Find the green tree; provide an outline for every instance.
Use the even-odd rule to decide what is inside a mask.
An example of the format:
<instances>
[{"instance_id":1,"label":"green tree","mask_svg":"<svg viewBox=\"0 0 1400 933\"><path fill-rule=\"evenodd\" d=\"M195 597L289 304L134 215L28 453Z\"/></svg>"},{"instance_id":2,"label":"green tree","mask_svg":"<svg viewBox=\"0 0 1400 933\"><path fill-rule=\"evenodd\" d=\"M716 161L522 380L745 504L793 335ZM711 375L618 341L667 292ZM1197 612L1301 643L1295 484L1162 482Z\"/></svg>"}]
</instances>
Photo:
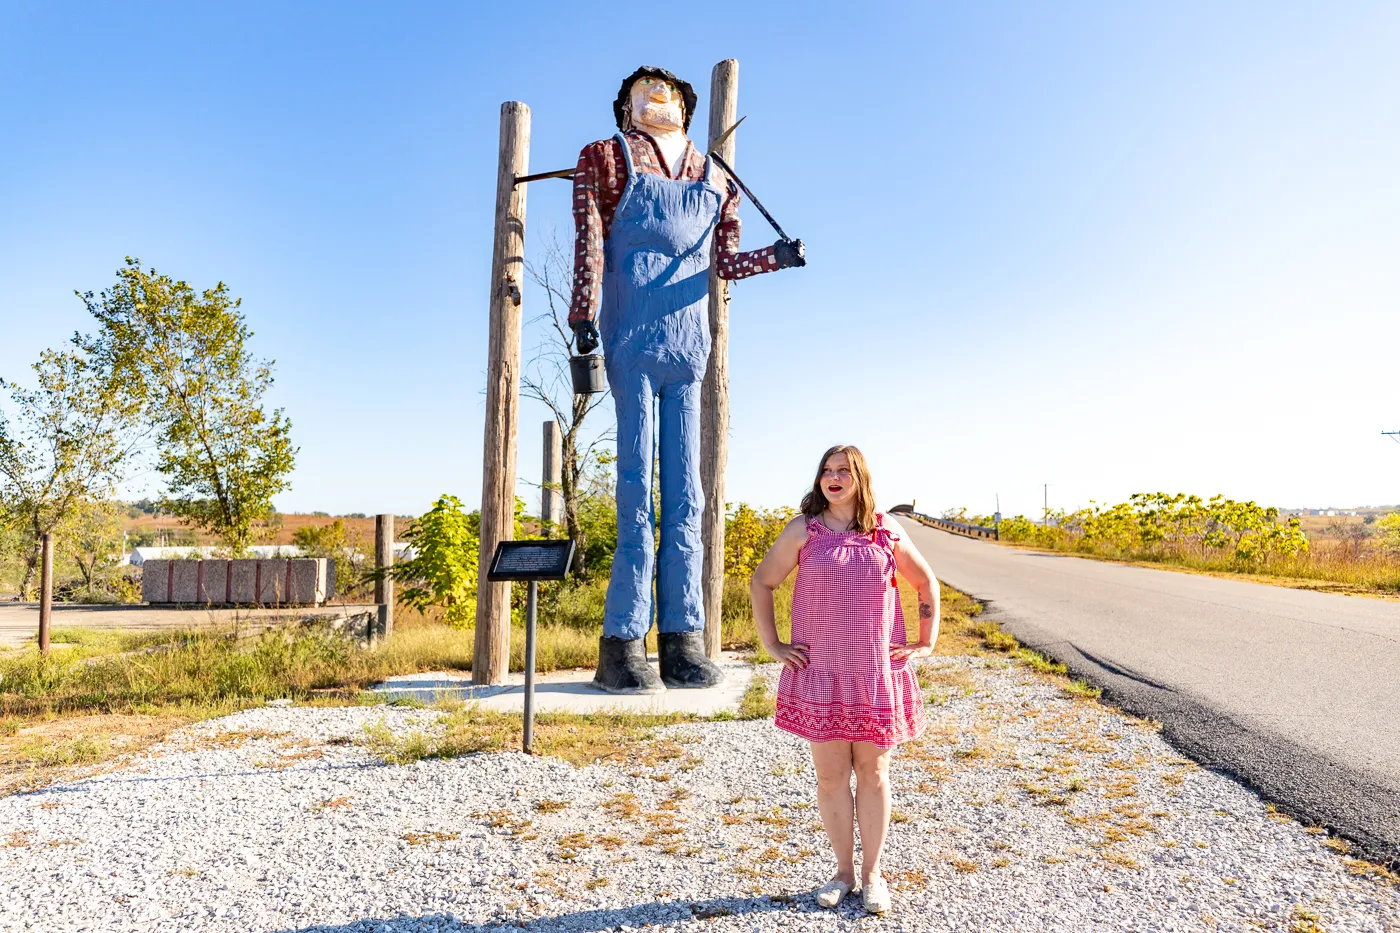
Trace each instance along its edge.
<instances>
[{"instance_id":1,"label":"green tree","mask_svg":"<svg viewBox=\"0 0 1400 933\"><path fill-rule=\"evenodd\" d=\"M122 548L122 522L123 506L112 500L84 500L75 508L64 522L61 532L61 550L74 564L89 596L94 595L101 580L117 567Z\"/></svg>"},{"instance_id":2,"label":"green tree","mask_svg":"<svg viewBox=\"0 0 1400 933\"><path fill-rule=\"evenodd\" d=\"M725 544L725 573L731 576L747 577L751 575L781 533L786 524L796 515L796 511L789 507L767 510L756 509L745 503L730 506L726 519Z\"/></svg>"},{"instance_id":3,"label":"green tree","mask_svg":"<svg viewBox=\"0 0 1400 933\"><path fill-rule=\"evenodd\" d=\"M290 444L290 423L280 408L267 413L262 400L273 381L271 361L256 361L245 345L252 336L239 305L222 282L199 294L188 284L140 267L139 260L128 257L115 285L97 295L90 292L80 295L100 328L87 344L94 355L105 361L157 431L157 468L168 486L159 507L213 533L236 555L245 552L256 524L272 514L272 497L288 487L297 449Z\"/></svg>"},{"instance_id":4,"label":"green tree","mask_svg":"<svg viewBox=\"0 0 1400 933\"><path fill-rule=\"evenodd\" d=\"M360 534L345 525L344 519L338 518L331 522L320 526L307 525L297 529L293 534L292 543L300 547L305 557L328 558L335 562L336 592L342 597L358 592L370 578L365 573L366 556L363 549Z\"/></svg>"},{"instance_id":5,"label":"green tree","mask_svg":"<svg viewBox=\"0 0 1400 933\"><path fill-rule=\"evenodd\" d=\"M437 605L444 609L446 622L464 627L474 621L478 578L480 513L466 513L456 496L443 495L434 504L431 510L415 521L403 535L415 554L411 559L397 563L391 569L392 578L407 583L400 597L405 603L421 610Z\"/></svg>"},{"instance_id":6,"label":"green tree","mask_svg":"<svg viewBox=\"0 0 1400 933\"><path fill-rule=\"evenodd\" d=\"M1391 512L1378 519L1374 523L1375 533L1382 548L1393 557L1400 557L1400 512Z\"/></svg>"},{"instance_id":7,"label":"green tree","mask_svg":"<svg viewBox=\"0 0 1400 933\"><path fill-rule=\"evenodd\" d=\"M45 351L33 368L37 378L33 390L0 379L0 388L8 389L15 411L13 422L0 409L0 511L9 517L8 525L20 534L23 557L22 597L30 598L37 574L43 534L56 532L82 503L105 499L113 493L141 440L136 407L123 391L110 365L77 345L61 351Z\"/></svg>"}]
</instances>

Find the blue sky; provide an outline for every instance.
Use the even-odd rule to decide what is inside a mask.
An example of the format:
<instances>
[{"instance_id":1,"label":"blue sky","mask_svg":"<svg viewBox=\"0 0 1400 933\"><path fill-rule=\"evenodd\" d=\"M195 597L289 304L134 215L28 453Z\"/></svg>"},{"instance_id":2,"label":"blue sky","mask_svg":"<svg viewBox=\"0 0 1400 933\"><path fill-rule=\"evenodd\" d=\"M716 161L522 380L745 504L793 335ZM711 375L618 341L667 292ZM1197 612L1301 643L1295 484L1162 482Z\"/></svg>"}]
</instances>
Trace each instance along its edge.
<instances>
[{"instance_id":1,"label":"blue sky","mask_svg":"<svg viewBox=\"0 0 1400 933\"><path fill-rule=\"evenodd\" d=\"M532 170L571 167L581 145L612 132L610 104L621 78L642 62L664 65L696 84L703 128L710 67L724 57L740 60L738 169L790 232L808 242L809 267L739 282L732 302L730 498L765 505L795 504L825 446L844 441L866 449L885 505L916 496L923 507L1037 512L1047 482L1052 506L1072 507L1153 488L1227 494L1282 505L1400 502L1400 448L1378 434L1400 424L1395 348L1400 342L1400 7L1393 3L709 4L728 17L582 16L573 4L49 4L0 4L0 376L21 378L38 353L87 323L73 290L105 287L126 254L202 288L222 279L243 299L257 354L277 359L274 402L287 408L302 453L282 510L419 512L443 491L479 501L487 297L499 103L518 98L533 108ZM538 259L550 233L570 239L567 182L531 186L526 252ZM521 476L538 476L539 405L522 408ZM773 232L746 206L744 245L771 243ZM527 317L544 309L540 294L526 292Z\"/></svg>"}]
</instances>

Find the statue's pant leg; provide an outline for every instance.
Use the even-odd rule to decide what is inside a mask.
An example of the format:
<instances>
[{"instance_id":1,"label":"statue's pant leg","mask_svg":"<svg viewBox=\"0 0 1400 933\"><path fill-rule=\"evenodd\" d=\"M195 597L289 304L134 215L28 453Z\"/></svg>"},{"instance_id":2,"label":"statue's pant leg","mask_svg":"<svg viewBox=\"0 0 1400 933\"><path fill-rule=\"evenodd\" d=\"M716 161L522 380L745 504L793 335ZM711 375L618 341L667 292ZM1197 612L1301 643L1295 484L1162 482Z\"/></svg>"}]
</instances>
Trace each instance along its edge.
<instances>
[{"instance_id":1,"label":"statue's pant leg","mask_svg":"<svg viewBox=\"0 0 1400 933\"><path fill-rule=\"evenodd\" d=\"M704 631L702 518L705 502L700 473L701 394L702 384L700 377L667 383L660 388L660 527L661 541L657 585L659 631L666 634Z\"/></svg>"},{"instance_id":2,"label":"statue's pant leg","mask_svg":"<svg viewBox=\"0 0 1400 933\"><path fill-rule=\"evenodd\" d=\"M640 363L610 355L606 358L609 385L614 397L617 423L617 482L616 495L618 539L606 598L603 632L609 638L632 639L645 637L651 625L654 541L650 508L653 453L653 384Z\"/></svg>"}]
</instances>

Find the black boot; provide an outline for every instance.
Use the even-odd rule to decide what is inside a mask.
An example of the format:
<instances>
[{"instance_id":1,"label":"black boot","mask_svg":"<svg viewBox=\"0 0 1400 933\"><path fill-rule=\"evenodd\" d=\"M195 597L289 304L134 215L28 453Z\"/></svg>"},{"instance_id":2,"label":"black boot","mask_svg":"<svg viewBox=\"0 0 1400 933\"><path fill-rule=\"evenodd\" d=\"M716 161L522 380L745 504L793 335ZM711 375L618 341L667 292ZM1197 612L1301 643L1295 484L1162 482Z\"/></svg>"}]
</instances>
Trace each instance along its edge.
<instances>
[{"instance_id":1,"label":"black boot","mask_svg":"<svg viewBox=\"0 0 1400 933\"><path fill-rule=\"evenodd\" d=\"M647 694L660 693L665 689L661 681L646 661L645 638L625 639L602 636L600 641L598 666L592 686L607 692L619 694Z\"/></svg>"},{"instance_id":2,"label":"black boot","mask_svg":"<svg viewBox=\"0 0 1400 933\"><path fill-rule=\"evenodd\" d=\"M721 669L706 656L704 633L700 632L659 634L658 638L661 678L666 686L676 688L706 688L722 684L725 679Z\"/></svg>"}]
</instances>

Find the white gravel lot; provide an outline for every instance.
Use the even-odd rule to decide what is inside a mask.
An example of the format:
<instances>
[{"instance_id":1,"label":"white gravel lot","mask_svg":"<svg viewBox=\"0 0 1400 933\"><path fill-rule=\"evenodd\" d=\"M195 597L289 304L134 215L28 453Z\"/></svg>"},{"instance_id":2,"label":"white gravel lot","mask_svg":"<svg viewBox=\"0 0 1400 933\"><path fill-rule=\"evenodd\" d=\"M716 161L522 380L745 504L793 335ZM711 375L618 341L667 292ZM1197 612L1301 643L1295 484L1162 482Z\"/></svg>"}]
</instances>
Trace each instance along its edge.
<instances>
[{"instance_id":1,"label":"white gravel lot","mask_svg":"<svg viewBox=\"0 0 1400 933\"><path fill-rule=\"evenodd\" d=\"M668 728L661 735L681 752L653 767L600 765L579 769L557 760L503 752L389 767L355 744L365 725L383 721L396 731L433 726L439 713L397 708L262 708L194 727L123 768L0 801L0 931L290 931L336 933L497 928L598 931L656 926L689 930L890 930L1400 931L1400 889L1323 844L1326 839L1274 814L1242 786L1180 760L1149 726L1061 693L1055 683L1021 668L971 658L933 661L929 735L894 762L895 809L886 867L897 899L889 918L866 918L854 899L835 912L817 910L807 893L832 871L814 803L814 778L804 744L763 722L716 722ZM541 800L569 802L557 811L536 808Z\"/></svg>"}]
</instances>

